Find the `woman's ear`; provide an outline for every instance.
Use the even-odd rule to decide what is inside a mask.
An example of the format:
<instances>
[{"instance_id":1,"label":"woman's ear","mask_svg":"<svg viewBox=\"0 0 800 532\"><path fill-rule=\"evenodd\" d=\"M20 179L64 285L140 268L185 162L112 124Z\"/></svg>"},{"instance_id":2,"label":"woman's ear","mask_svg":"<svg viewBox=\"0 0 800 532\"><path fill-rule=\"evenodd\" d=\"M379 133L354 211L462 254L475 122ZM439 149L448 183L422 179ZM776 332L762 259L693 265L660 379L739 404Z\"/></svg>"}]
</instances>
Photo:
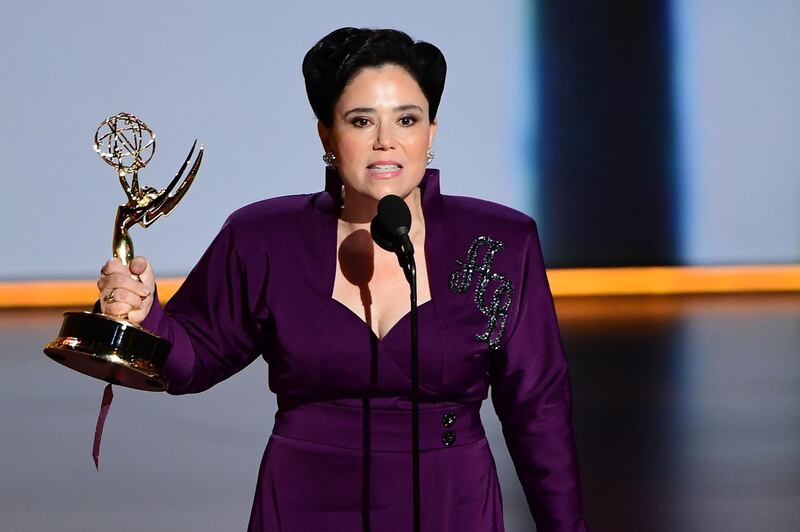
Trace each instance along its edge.
<instances>
[{"instance_id":1,"label":"woman's ear","mask_svg":"<svg viewBox=\"0 0 800 532\"><path fill-rule=\"evenodd\" d=\"M439 120L435 119L431 122L429 136L429 146L433 146L433 142L435 137L438 125L438 121Z\"/></svg>"},{"instance_id":2,"label":"woman's ear","mask_svg":"<svg viewBox=\"0 0 800 532\"><path fill-rule=\"evenodd\" d=\"M326 153L331 152L329 140L330 136L330 131L328 127L324 125L321 121L318 121L317 127L320 140L322 144L323 148Z\"/></svg>"}]
</instances>

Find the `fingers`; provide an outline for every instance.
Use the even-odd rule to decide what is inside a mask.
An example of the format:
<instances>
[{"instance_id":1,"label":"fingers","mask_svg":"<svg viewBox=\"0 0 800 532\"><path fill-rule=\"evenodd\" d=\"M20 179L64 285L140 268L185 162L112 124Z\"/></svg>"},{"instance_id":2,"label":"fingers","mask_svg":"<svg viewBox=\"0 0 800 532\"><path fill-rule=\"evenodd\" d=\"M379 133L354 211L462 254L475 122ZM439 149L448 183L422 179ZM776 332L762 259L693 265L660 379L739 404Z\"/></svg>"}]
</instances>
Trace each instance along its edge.
<instances>
[{"instance_id":1,"label":"fingers","mask_svg":"<svg viewBox=\"0 0 800 532\"><path fill-rule=\"evenodd\" d=\"M143 299L150 295L150 290L137 280L133 279L130 274L120 273L113 273L101 277L98 281L97 286L100 291L117 290L123 289L132 293Z\"/></svg>"},{"instance_id":2,"label":"fingers","mask_svg":"<svg viewBox=\"0 0 800 532\"><path fill-rule=\"evenodd\" d=\"M144 286L146 288L152 293L155 289L155 280L153 271L151 265L147 259L143 257L135 257L131 263L131 272L135 274Z\"/></svg>"},{"instance_id":3,"label":"fingers","mask_svg":"<svg viewBox=\"0 0 800 532\"><path fill-rule=\"evenodd\" d=\"M127 266L123 265L121 261L117 258L111 258L101 267L100 272L101 276L108 275L114 273L123 273L129 271Z\"/></svg>"},{"instance_id":4,"label":"fingers","mask_svg":"<svg viewBox=\"0 0 800 532\"><path fill-rule=\"evenodd\" d=\"M103 265L100 271L100 275L108 275L114 273L127 273L135 277L149 269L149 264L146 258L141 256L137 256L126 266L117 258L111 258Z\"/></svg>"},{"instance_id":5,"label":"fingers","mask_svg":"<svg viewBox=\"0 0 800 532\"><path fill-rule=\"evenodd\" d=\"M154 280L151 267L145 257L135 257L129 265L124 265L119 259L113 258L107 261L101 269L97 285L100 292L101 311L111 315L124 316L130 313L148 308L151 303L151 293L154 288Z\"/></svg>"},{"instance_id":6,"label":"fingers","mask_svg":"<svg viewBox=\"0 0 800 532\"><path fill-rule=\"evenodd\" d=\"M109 301L108 296L110 290L106 291L101 301L101 310L105 313L113 315L123 316L128 314L133 311L141 309L143 304L142 298L127 290L121 289L113 289L113 299Z\"/></svg>"},{"instance_id":7,"label":"fingers","mask_svg":"<svg viewBox=\"0 0 800 532\"><path fill-rule=\"evenodd\" d=\"M152 289L153 282L143 284L140 280L139 273L148 272L150 277L152 277L152 272L147 261L144 257L135 257L129 266L124 265L119 259L115 258L109 259L103 266L100 271L100 276L97 282L98 289L102 291L104 290L118 288L125 288L137 294L142 298L149 296Z\"/></svg>"},{"instance_id":8,"label":"fingers","mask_svg":"<svg viewBox=\"0 0 800 532\"><path fill-rule=\"evenodd\" d=\"M143 273L149 265L147 259L144 257L138 256L133 259L129 265L129 269L131 273L135 275L139 275Z\"/></svg>"}]
</instances>

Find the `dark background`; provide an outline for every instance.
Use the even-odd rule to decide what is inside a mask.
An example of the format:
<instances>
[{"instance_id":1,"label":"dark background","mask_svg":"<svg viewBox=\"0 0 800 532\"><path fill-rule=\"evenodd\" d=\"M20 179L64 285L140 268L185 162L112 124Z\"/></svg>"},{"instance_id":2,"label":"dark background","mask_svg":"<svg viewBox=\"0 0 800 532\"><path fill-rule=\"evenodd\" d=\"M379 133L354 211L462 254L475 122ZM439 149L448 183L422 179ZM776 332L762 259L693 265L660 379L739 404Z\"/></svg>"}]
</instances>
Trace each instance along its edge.
<instances>
[{"instance_id":1,"label":"dark background","mask_svg":"<svg viewBox=\"0 0 800 532\"><path fill-rule=\"evenodd\" d=\"M677 180L672 68L671 1L655 0L644 2L598 2L576 1L537 3L535 28L540 127L539 144L534 147L541 171L537 208L548 267L671 265L680 263L677 220Z\"/></svg>"}]
</instances>

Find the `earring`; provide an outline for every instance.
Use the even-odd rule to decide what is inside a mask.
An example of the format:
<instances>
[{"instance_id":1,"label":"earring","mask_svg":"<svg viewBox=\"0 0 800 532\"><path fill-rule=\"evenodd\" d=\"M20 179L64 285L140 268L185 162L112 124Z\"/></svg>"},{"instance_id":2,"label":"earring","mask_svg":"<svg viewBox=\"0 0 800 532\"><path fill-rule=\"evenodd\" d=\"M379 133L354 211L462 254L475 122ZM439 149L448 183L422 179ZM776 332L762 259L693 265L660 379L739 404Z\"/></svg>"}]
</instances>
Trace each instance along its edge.
<instances>
[{"instance_id":1,"label":"earring","mask_svg":"<svg viewBox=\"0 0 800 532\"><path fill-rule=\"evenodd\" d=\"M336 159L335 155L331 152L326 152L322 157L323 160L328 167L336 167Z\"/></svg>"},{"instance_id":2,"label":"earring","mask_svg":"<svg viewBox=\"0 0 800 532\"><path fill-rule=\"evenodd\" d=\"M429 165L433 160L435 156L434 152L430 147L427 151L426 165Z\"/></svg>"}]
</instances>

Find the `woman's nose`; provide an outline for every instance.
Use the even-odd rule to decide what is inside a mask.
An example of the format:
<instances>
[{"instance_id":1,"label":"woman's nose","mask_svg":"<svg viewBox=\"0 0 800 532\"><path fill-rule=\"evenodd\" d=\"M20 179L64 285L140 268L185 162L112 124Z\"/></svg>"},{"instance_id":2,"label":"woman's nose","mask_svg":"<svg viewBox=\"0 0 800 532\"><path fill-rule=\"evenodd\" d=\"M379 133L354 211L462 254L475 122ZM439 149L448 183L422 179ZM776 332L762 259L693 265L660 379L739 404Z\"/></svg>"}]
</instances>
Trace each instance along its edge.
<instances>
[{"instance_id":1,"label":"woman's nose","mask_svg":"<svg viewBox=\"0 0 800 532\"><path fill-rule=\"evenodd\" d=\"M390 126L386 125L382 125L377 128L377 134L374 142L373 149L380 150L385 150L390 149L394 147L394 142Z\"/></svg>"}]
</instances>

